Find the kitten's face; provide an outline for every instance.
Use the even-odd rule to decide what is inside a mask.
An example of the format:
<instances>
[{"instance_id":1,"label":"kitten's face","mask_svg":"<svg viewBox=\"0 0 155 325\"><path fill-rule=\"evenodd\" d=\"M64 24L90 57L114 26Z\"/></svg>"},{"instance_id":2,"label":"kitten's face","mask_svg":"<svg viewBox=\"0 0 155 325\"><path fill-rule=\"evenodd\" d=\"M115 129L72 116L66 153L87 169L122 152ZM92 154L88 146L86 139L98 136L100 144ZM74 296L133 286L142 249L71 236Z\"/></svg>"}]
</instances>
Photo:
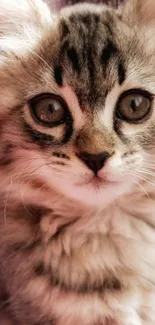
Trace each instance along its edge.
<instances>
[{"instance_id":1,"label":"kitten's face","mask_svg":"<svg viewBox=\"0 0 155 325\"><path fill-rule=\"evenodd\" d=\"M154 149L155 105L154 101L155 85L154 69L155 63L152 45L153 32L152 25L150 28L136 27L133 31L123 17L115 11L102 7L85 5L62 11L61 17L57 18L54 25L44 23L32 22L32 26L21 27L19 36L11 33L0 40L1 56L0 74L1 78L0 92L1 102L1 179L11 181L13 191L24 191L32 196L41 191L48 190L48 196L52 198L53 190L71 199L75 199L83 204L94 205L101 207L125 193L136 183L141 181L140 169L144 171L150 164L150 155ZM26 33L24 41L22 33Z\"/></svg>"}]
</instances>

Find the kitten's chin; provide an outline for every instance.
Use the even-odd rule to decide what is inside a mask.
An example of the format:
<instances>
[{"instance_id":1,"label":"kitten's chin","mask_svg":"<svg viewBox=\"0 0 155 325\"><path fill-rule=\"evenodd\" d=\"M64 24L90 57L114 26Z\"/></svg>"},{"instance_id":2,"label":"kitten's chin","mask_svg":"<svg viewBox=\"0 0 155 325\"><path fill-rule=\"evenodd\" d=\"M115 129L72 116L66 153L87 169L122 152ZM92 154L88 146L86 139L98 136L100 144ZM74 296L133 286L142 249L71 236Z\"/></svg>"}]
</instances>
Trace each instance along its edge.
<instances>
[{"instance_id":1,"label":"kitten's chin","mask_svg":"<svg viewBox=\"0 0 155 325\"><path fill-rule=\"evenodd\" d=\"M61 187L59 187L59 192L60 192L66 196L66 198L70 199L75 201L75 200L84 205L88 205L94 207L102 208L106 206L110 203L112 202L125 192L124 188L120 183L116 182L111 182L113 181L106 182L98 178L92 178L89 182L85 182L73 183L68 182L61 184Z\"/></svg>"}]
</instances>

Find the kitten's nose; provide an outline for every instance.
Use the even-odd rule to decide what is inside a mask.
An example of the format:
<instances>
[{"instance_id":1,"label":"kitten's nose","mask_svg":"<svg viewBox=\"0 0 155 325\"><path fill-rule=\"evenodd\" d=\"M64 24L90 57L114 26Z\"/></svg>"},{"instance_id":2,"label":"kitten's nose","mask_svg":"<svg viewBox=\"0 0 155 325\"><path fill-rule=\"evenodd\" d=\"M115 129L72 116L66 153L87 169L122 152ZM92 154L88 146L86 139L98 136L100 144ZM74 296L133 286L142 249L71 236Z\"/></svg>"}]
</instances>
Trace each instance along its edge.
<instances>
[{"instance_id":1,"label":"kitten's nose","mask_svg":"<svg viewBox=\"0 0 155 325\"><path fill-rule=\"evenodd\" d=\"M90 169L97 175L98 171L103 167L106 161L110 156L109 152L105 151L105 152L97 154L90 154L86 152L82 152L78 154L78 156L87 166Z\"/></svg>"}]
</instances>

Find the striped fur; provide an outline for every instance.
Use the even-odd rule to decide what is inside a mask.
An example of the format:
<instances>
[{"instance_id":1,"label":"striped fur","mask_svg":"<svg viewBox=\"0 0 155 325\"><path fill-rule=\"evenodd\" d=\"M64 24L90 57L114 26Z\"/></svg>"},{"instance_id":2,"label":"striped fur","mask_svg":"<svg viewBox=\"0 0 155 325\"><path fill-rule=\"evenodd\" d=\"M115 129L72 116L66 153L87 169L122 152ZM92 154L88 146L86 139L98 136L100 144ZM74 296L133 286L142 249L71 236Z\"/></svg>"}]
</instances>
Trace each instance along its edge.
<instances>
[{"instance_id":1,"label":"striped fur","mask_svg":"<svg viewBox=\"0 0 155 325\"><path fill-rule=\"evenodd\" d=\"M154 188L155 126L154 98L155 90L155 58L154 25L155 11L154 0L128 0L126 4L117 10L105 6L85 4L66 8L56 15L51 13L45 3L39 0L0 0L0 185L0 325L147 325L155 325L154 307L155 303L155 192ZM120 118L118 113L120 100L124 94L135 88L151 97L151 108L143 120L136 123L130 123ZM63 106L67 117L56 126L46 126L33 117L31 103L40 94L53 94ZM92 163L87 160L102 157L104 166L94 175Z\"/></svg>"}]
</instances>

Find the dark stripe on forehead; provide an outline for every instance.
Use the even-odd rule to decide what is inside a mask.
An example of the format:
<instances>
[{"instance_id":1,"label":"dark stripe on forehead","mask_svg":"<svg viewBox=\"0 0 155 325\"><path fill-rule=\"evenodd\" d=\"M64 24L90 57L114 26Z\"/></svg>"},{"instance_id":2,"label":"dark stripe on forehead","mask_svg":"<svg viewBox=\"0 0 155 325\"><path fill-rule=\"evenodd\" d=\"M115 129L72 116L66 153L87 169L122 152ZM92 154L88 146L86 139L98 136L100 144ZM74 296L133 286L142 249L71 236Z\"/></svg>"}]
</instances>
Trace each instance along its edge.
<instances>
[{"instance_id":1,"label":"dark stripe on forehead","mask_svg":"<svg viewBox=\"0 0 155 325\"><path fill-rule=\"evenodd\" d=\"M67 55L72 65L73 71L77 72L78 73L80 72L80 68L78 55L74 47L72 47L67 50Z\"/></svg>"},{"instance_id":2,"label":"dark stripe on forehead","mask_svg":"<svg viewBox=\"0 0 155 325\"><path fill-rule=\"evenodd\" d=\"M73 23L74 27L75 25L80 26L78 25L84 24L86 28L87 27L90 25L90 21L91 17L90 18L90 13L80 12L82 13L72 13L69 18L72 25Z\"/></svg>"},{"instance_id":3,"label":"dark stripe on forehead","mask_svg":"<svg viewBox=\"0 0 155 325\"><path fill-rule=\"evenodd\" d=\"M63 46L60 50L60 56L57 61L56 65L54 69L54 78L56 82L59 86L63 86L63 69L61 64L61 60L65 50L69 45L68 41L66 41ZM67 23L62 19L60 24L61 36L61 41L62 41L66 38L70 32Z\"/></svg>"},{"instance_id":4,"label":"dark stripe on forehead","mask_svg":"<svg viewBox=\"0 0 155 325\"><path fill-rule=\"evenodd\" d=\"M88 29L95 24L99 23L100 19L99 15L95 13L91 13L93 12L89 13L84 13L79 16L78 15L78 20L80 24L81 22L84 23L85 27L89 28Z\"/></svg>"},{"instance_id":5,"label":"dark stripe on forehead","mask_svg":"<svg viewBox=\"0 0 155 325\"><path fill-rule=\"evenodd\" d=\"M89 27L91 19L90 14L91 13L86 13L88 14L80 14L82 15L78 17L78 20L85 24L86 27Z\"/></svg>"},{"instance_id":6,"label":"dark stripe on forehead","mask_svg":"<svg viewBox=\"0 0 155 325\"><path fill-rule=\"evenodd\" d=\"M108 21L108 20L104 22L104 25L106 29L106 31L108 35L109 37L109 34L112 38L113 34L111 26L111 21Z\"/></svg>"},{"instance_id":7,"label":"dark stripe on forehead","mask_svg":"<svg viewBox=\"0 0 155 325\"><path fill-rule=\"evenodd\" d=\"M90 34L88 29L88 36L87 55L88 64L89 78L90 80L89 85L89 99L91 99L93 103L95 102L98 96L98 94L97 96L98 90L96 91L95 83L96 75L96 62L95 53L96 49L92 46L95 39L96 39L96 35L98 30L99 22L99 16L96 14L95 14L91 16L91 23L90 28L91 32Z\"/></svg>"},{"instance_id":8,"label":"dark stripe on forehead","mask_svg":"<svg viewBox=\"0 0 155 325\"><path fill-rule=\"evenodd\" d=\"M92 89L94 85L95 71L95 65L92 58L91 48L89 48L88 51L88 67L90 78L90 91L92 94Z\"/></svg>"},{"instance_id":9,"label":"dark stripe on forehead","mask_svg":"<svg viewBox=\"0 0 155 325\"><path fill-rule=\"evenodd\" d=\"M65 22L65 18L64 17L60 46L59 64L64 68L63 73L68 83L72 85L79 101L79 104L84 107L86 106L93 107L96 102L100 99L100 95L104 97L106 96L106 92L109 92L115 82L122 84L125 79L125 75L126 73L122 56L121 49L119 49L119 42L117 45L117 38L115 41L115 22L111 15L107 13L103 15L98 13L86 12L81 12L79 13L72 13ZM56 72L57 80L60 84L61 80ZM99 78L101 81L101 85L99 85ZM103 28L103 37L101 34ZM102 89L102 83L103 82L104 86ZM68 129L68 135L69 133L70 126ZM110 74L110 78L106 77Z\"/></svg>"},{"instance_id":10,"label":"dark stripe on forehead","mask_svg":"<svg viewBox=\"0 0 155 325\"><path fill-rule=\"evenodd\" d=\"M63 20L61 22L61 37L62 39L66 37L69 33L69 29L66 22Z\"/></svg>"},{"instance_id":11,"label":"dark stripe on forehead","mask_svg":"<svg viewBox=\"0 0 155 325\"><path fill-rule=\"evenodd\" d=\"M60 51L60 57L64 58L63 57L65 53L66 53L70 46L69 45L69 41L67 40L63 42L62 41L62 45Z\"/></svg>"},{"instance_id":12,"label":"dark stripe on forehead","mask_svg":"<svg viewBox=\"0 0 155 325\"><path fill-rule=\"evenodd\" d=\"M106 65L110 59L112 57L116 55L117 53L118 55L118 50L115 44L110 40L108 40L107 43L102 52L101 59L101 64L102 64Z\"/></svg>"},{"instance_id":13,"label":"dark stripe on forehead","mask_svg":"<svg viewBox=\"0 0 155 325\"><path fill-rule=\"evenodd\" d=\"M123 62L124 61L120 61L118 65L118 78L120 86L125 80L126 76L126 74L125 68Z\"/></svg>"},{"instance_id":14,"label":"dark stripe on forehead","mask_svg":"<svg viewBox=\"0 0 155 325\"><path fill-rule=\"evenodd\" d=\"M62 71L62 67L60 66L56 66L54 69L54 78L56 82L59 86L62 86L63 84L62 76L63 72Z\"/></svg>"},{"instance_id":15,"label":"dark stripe on forehead","mask_svg":"<svg viewBox=\"0 0 155 325\"><path fill-rule=\"evenodd\" d=\"M79 63L80 61L76 50L74 46L70 46L69 42L67 39L63 44L60 51L60 60L62 57L62 61L63 60L65 53L67 56L69 61L70 61L72 68L75 73L80 73L80 63Z\"/></svg>"},{"instance_id":16,"label":"dark stripe on forehead","mask_svg":"<svg viewBox=\"0 0 155 325\"><path fill-rule=\"evenodd\" d=\"M118 64L117 69L118 77L118 81L120 85L124 82L126 77L126 73L124 63L122 59L120 59L120 52L116 45L115 45L113 41L109 40L108 40L106 45L102 52L101 59L101 64L107 67L108 63L112 57L113 58L116 57Z\"/></svg>"}]
</instances>

